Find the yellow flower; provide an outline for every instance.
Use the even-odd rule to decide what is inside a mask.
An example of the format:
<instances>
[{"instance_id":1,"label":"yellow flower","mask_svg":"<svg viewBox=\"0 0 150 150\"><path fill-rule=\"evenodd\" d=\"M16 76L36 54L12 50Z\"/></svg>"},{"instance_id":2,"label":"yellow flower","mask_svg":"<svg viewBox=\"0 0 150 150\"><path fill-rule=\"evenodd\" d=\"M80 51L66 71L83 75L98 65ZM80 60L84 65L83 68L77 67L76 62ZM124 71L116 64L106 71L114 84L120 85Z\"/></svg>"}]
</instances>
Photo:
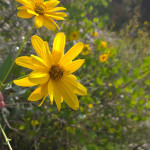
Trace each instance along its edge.
<instances>
[{"instance_id":1,"label":"yellow flower","mask_svg":"<svg viewBox=\"0 0 150 150\"><path fill-rule=\"evenodd\" d=\"M112 85L112 83L109 83L108 86L111 87Z\"/></svg>"},{"instance_id":2,"label":"yellow flower","mask_svg":"<svg viewBox=\"0 0 150 150\"><path fill-rule=\"evenodd\" d=\"M108 58L108 54L103 54L99 56L99 58L100 62L106 62Z\"/></svg>"},{"instance_id":3,"label":"yellow flower","mask_svg":"<svg viewBox=\"0 0 150 150\"><path fill-rule=\"evenodd\" d=\"M39 56L39 57L34 55L28 56L22 56L18 58L17 58L15 62L19 65L34 70L26 77L18 80L14 80L14 84L21 86L26 87L38 85L38 86L31 94L28 98L29 101L37 101L43 98L43 99L40 105L41 106L45 100L48 95L50 98L51 104L53 104L53 99L54 97L58 110L62 109L61 108L61 104L64 98L64 100L72 109L77 110L79 106L79 103L76 94L81 95L86 95L87 91L85 87L77 81L77 79L72 73L76 71L84 63L84 59L81 59L73 61L74 58L82 51L83 47L83 43L81 42L80 42L75 45L64 55L64 51L65 43L66 39L64 33L57 33L54 39L52 53L50 52L49 47L47 42L42 40L40 37L36 36L37 35L32 36L31 41L33 47Z\"/></svg>"},{"instance_id":4,"label":"yellow flower","mask_svg":"<svg viewBox=\"0 0 150 150\"><path fill-rule=\"evenodd\" d=\"M77 31L73 31L70 35L69 39L70 41L74 40L78 40L79 38L79 32Z\"/></svg>"},{"instance_id":5,"label":"yellow flower","mask_svg":"<svg viewBox=\"0 0 150 150\"><path fill-rule=\"evenodd\" d=\"M149 25L149 22L148 21L144 21L144 25L147 26Z\"/></svg>"},{"instance_id":6,"label":"yellow flower","mask_svg":"<svg viewBox=\"0 0 150 150\"><path fill-rule=\"evenodd\" d=\"M85 44L82 51L82 55L86 55L90 53L91 49L89 44Z\"/></svg>"},{"instance_id":7,"label":"yellow flower","mask_svg":"<svg viewBox=\"0 0 150 150\"><path fill-rule=\"evenodd\" d=\"M101 46L104 48L108 47L107 46L107 42L103 41L101 41Z\"/></svg>"},{"instance_id":8,"label":"yellow flower","mask_svg":"<svg viewBox=\"0 0 150 150\"><path fill-rule=\"evenodd\" d=\"M39 123L39 121L37 120L32 120L31 122L32 126L37 126Z\"/></svg>"},{"instance_id":9,"label":"yellow flower","mask_svg":"<svg viewBox=\"0 0 150 150\"><path fill-rule=\"evenodd\" d=\"M97 37L98 36L98 32L94 32L91 34L95 37Z\"/></svg>"},{"instance_id":10,"label":"yellow flower","mask_svg":"<svg viewBox=\"0 0 150 150\"><path fill-rule=\"evenodd\" d=\"M93 104L89 104L88 106L89 108L93 108Z\"/></svg>"},{"instance_id":11,"label":"yellow flower","mask_svg":"<svg viewBox=\"0 0 150 150\"><path fill-rule=\"evenodd\" d=\"M24 128L24 125L21 125L19 128L19 130L24 130L25 126Z\"/></svg>"},{"instance_id":12,"label":"yellow flower","mask_svg":"<svg viewBox=\"0 0 150 150\"><path fill-rule=\"evenodd\" d=\"M49 0L44 2L44 0L15 0L17 1L23 5L24 5L17 8L20 11L17 14L18 17L25 18L25 19L32 18L34 16L35 16L34 21L36 28L39 28L43 26L43 25L50 30L54 31L56 27L59 29L58 25L57 25L53 19L58 20L66 20L63 18L67 16L66 13L62 12L58 12L58 11L65 10L67 9L63 7L55 7L61 2L57 0Z\"/></svg>"}]
</instances>

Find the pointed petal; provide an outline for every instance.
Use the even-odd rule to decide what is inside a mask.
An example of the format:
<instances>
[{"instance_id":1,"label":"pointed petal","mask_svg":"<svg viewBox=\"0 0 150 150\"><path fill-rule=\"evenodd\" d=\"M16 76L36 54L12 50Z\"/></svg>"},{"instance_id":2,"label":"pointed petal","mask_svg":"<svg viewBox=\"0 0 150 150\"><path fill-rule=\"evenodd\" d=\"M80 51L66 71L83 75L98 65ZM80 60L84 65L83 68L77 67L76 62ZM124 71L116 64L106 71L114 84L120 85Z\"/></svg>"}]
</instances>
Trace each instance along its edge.
<instances>
[{"instance_id":1,"label":"pointed petal","mask_svg":"<svg viewBox=\"0 0 150 150\"><path fill-rule=\"evenodd\" d=\"M26 6L21 6L16 8L18 9L16 10L23 10L32 9Z\"/></svg>"},{"instance_id":2,"label":"pointed petal","mask_svg":"<svg viewBox=\"0 0 150 150\"><path fill-rule=\"evenodd\" d=\"M78 94L79 95L87 95L87 89L73 77L71 76L73 75L67 75L69 76L65 76L63 79L63 81L67 83L69 86L70 84L70 86L74 92Z\"/></svg>"},{"instance_id":3,"label":"pointed petal","mask_svg":"<svg viewBox=\"0 0 150 150\"><path fill-rule=\"evenodd\" d=\"M44 41L45 49L46 50L45 55L45 59L48 66L51 66L52 64L52 55L50 51L49 46L47 41Z\"/></svg>"},{"instance_id":4,"label":"pointed petal","mask_svg":"<svg viewBox=\"0 0 150 150\"><path fill-rule=\"evenodd\" d=\"M77 97L70 86L70 85L63 81L63 79L59 81L59 84L57 84L58 88L61 93L62 96L64 100L72 109L77 110L79 107L79 103Z\"/></svg>"},{"instance_id":5,"label":"pointed petal","mask_svg":"<svg viewBox=\"0 0 150 150\"><path fill-rule=\"evenodd\" d=\"M68 72L69 70L69 73L72 73L79 69L81 67L85 60L83 59L79 59L77 60L72 62L68 65L67 66L63 66L64 70L66 70Z\"/></svg>"},{"instance_id":6,"label":"pointed petal","mask_svg":"<svg viewBox=\"0 0 150 150\"><path fill-rule=\"evenodd\" d=\"M58 86L57 81L53 81L52 79L53 89L54 97L58 110L59 112L61 108L61 96Z\"/></svg>"},{"instance_id":7,"label":"pointed petal","mask_svg":"<svg viewBox=\"0 0 150 150\"><path fill-rule=\"evenodd\" d=\"M45 46L44 42L39 36L33 35L31 38L31 42L34 49L39 56L43 59L44 59L44 57L43 52L47 51L45 50Z\"/></svg>"},{"instance_id":8,"label":"pointed petal","mask_svg":"<svg viewBox=\"0 0 150 150\"><path fill-rule=\"evenodd\" d=\"M43 98L42 102L37 106L41 107L45 100L47 96L46 94Z\"/></svg>"},{"instance_id":9,"label":"pointed petal","mask_svg":"<svg viewBox=\"0 0 150 150\"><path fill-rule=\"evenodd\" d=\"M23 5L27 6L31 8L33 8L33 6L34 6L32 2L27 0L15 0L18 2L22 4Z\"/></svg>"},{"instance_id":10,"label":"pointed petal","mask_svg":"<svg viewBox=\"0 0 150 150\"><path fill-rule=\"evenodd\" d=\"M48 1L44 2L44 6L46 7L46 10L52 9L53 8L59 4L61 2L57 0L50 0L52 1Z\"/></svg>"},{"instance_id":11,"label":"pointed petal","mask_svg":"<svg viewBox=\"0 0 150 150\"><path fill-rule=\"evenodd\" d=\"M14 84L19 85L17 86L28 87L38 85L29 81L28 77L26 77L21 79L15 80L13 80Z\"/></svg>"},{"instance_id":12,"label":"pointed petal","mask_svg":"<svg viewBox=\"0 0 150 150\"><path fill-rule=\"evenodd\" d=\"M55 26L56 22L55 24L54 21L49 17L45 15L43 17L43 24L46 28L50 30L55 31L56 27L56 24Z\"/></svg>"},{"instance_id":13,"label":"pointed petal","mask_svg":"<svg viewBox=\"0 0 150 150\"><path fill-rule=\"evenodd\" d=\"M54 62L56 65L64 54L65 42L66 41L65 34L61 32L59 33L57 33L54 39L53 45L52 56Z\"/></svg>"},{"instance_id":14,"label":"pointed petal","mask_svg":"<svg viewBox=\"0 0 150 150\"><path fill-rule=\"evenodd\" d=\"M39 16L35 16L34 22L36 27L37 28L41 28L43 25L43 18L40 14Z\"/></svg>"},{"instance_id":15,"label":"pointed petal","mask_svg":"<svg viewBox=\"0 0 150 150\"><path fill-rule=\"evenodd\" d=\"M35 15L30 14L25 10L21 10L23 11L18 11L17 16L21 18L25 18L26 19L31 18Z\"/></svg>"},{"instance_id":16,"label":"pointed petal","mask_svg":"<svg viewBox=\"0 0 150 150\"><path fill-rule=\"evenodd\" d=\"M50 76L49 73L38 71L33 71L33 73L32 71L28 77L30 81L36 84L41 84L45 83L49 80Z\"/></svg>"},{"instance_id":17,"label":"pointed petal","mask_svg":"<svg viewBox=\"0 0 150 150\"><path fill-rule=\"evenodd\" d=\"M83 48L83 44L84 43L80 42L78 43L71 48L64 56L64 58L63 56L59 63L63 66L68 64L76 57L77 57L82 50Z\"/></svg>"},{"instance_id":18,"label":"pointed petal","mask_svg":"<svg viewBox=\"0 0 150 150\"><path fill-rule=\"evenodd\" d=\"M64 18L56 15L46 14L48 16L56 20L66 20Z\"/></svg>"},{"instance_id":19,"label":"pointed petal","mask_svg":"<svg viewBox=\"0 0 150 150\"><path fill-rule=\"evenodd\" d=\"M48 92L50 99L51 105L53 105L53 86L51 78L48 83Z\"/></svg>"},{"instance_id":20,"label":"pointed petal","mask_svg":"<svg viewBox=\"0 0 150 150\"><path fill-rule=\"evenodd\" d=\"M36 101L40 100L43 96L47 95L47 85L45 84L41 84L43 85L40 85L32 92L28 98L29 101Z\"/></svg>"},{"instance_id":21,"label":"pointed petal","mask_svg":"<svg viewBox=\"0 0 150 150\"><path fill-rule=\"evenodd\" d=\"M45 13L58 11L65 10L67 9L63 7L56 7L52 9L50 9L45 11Z\"/></svg>"},{"instance_id":22,"label":"pointed petal","mask_svg":"<svg viewBox=\"0 0 150 150\"><path fill-rule=\"evenodd\" d=\"M30 14L37 16L38 16L40 15L33 10L27 9L27 12Z\"/></svg>"}]
</instances>

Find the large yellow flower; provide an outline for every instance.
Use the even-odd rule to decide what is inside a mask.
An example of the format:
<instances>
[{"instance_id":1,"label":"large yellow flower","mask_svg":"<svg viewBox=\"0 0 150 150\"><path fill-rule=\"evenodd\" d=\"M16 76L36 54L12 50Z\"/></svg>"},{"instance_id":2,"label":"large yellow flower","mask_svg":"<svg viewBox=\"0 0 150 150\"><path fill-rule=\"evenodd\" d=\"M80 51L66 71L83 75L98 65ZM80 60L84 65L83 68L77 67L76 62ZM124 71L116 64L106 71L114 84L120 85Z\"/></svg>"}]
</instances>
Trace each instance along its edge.
<instances>
[{"instance_id":1,"label":"large yellow flower","mask_svg":"<svg viewBox=\"0 0 150 150\"><path fill-rule=\"evenodd\" d=\"M20 10L17 14L18 17L29 19L27 18L33 18L31 17L35 16L35 18L34 20L36 28L39 28L43 26L43 25L50 30L54 31L56 27L59 29L58 25L55 23L53 19L58 20L64 20L64 17L68 16L63 12L57 12L61 10L66 10L66 8L62 7L55 7L61 2L57 0L49 0L45 2L43 1L45 0L15 0L17 1L23 5L24 5L17 8L19 10Z\"/></svg>"},{"instance_id":2,"label":"large yellow flower","mask_svg":"<svg viewBox=\"0 0 150 150\"><path fill-rule=\"evenodd\" d=\"M52 53L50 52L49 47L47 42L42 40L41 38L35 35L31 38L32 45L35 50L39 56L39 57L34 55L28 56L22 56L18 58L17 58L15 62L19 65L33 70L29 75L29 76L18 80L14 80L14 84L21 86L26 87L38 85L38 86L31 94L28 99L30 101L37 101L43 98L43 99L40 105L44 102L45 98L49 95L51 103L52 105L53 103L53 96L54 98L59 111L61 108L61 102L64 100L72 109L77 110L79 106L79 103L76 94L81 95L86 95L87 91L85 87L77 81L77 79L72 73L76 71L84 63L84 59L80 59L73 61L74 58L82 51L83 47L83 43L81 42L80 42L75 45L64 55L65 40L66 40L64 33L57 33L54 39Z\"/></svg>"}]
</instances>

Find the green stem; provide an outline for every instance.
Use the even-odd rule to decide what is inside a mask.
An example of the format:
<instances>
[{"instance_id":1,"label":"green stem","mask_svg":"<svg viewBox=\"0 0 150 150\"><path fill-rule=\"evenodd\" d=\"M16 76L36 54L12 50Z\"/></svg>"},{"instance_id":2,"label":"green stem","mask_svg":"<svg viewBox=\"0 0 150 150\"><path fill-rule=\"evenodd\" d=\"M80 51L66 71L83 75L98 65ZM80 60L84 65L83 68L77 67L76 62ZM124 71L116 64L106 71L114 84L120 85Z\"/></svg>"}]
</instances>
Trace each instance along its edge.
<instances>
[{"instance_id":1,"label":"green stem","mask_svg":"<svg viewBox=\"0 0 150 150\"><path fill-rule=\"evenodd\" d=\"M4 78L2 82L3 84L11 71L15 63L16 58L17 59L21 52L23 48L23 47L25 44L28 38L34 27L33 25L32 27L23 41L23 42L19 49L15 58L8 71L7 72L7 73Z\"/></svg>"},{"instance_id":2,"label":"green stem","mask_svg":"<svg viewBox=\"0 0 150 150\"><path fill-rule=\"evenodd\" d=\"M10 150L12 150L12 148L9 142L9 140L6 135L0 123L0 128L3 134L7 144L8 144Z\"/></svg>"}]
</instances>

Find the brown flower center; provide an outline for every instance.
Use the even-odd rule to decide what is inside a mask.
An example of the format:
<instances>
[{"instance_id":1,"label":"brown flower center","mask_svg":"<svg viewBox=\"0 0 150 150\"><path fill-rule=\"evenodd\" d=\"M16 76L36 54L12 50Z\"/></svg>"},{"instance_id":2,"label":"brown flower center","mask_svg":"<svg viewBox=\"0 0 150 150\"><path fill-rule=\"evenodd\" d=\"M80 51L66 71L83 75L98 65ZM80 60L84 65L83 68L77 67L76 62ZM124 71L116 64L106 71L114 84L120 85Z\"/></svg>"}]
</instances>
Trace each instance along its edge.
<instances>
[{"instance_id":1,"label":"brown flower center","mask_svg":"<svg viewBox=\"0 0 150 150\"><path fill-rule=\"evenodd\" d=\"M40 3L37 3L35 6L35 12L39 14L43 14L44 12L44 5Z\"/></svg>"},{"instance_id":2,"label":"brown flower center","mask_svg":"<svg viewBox=\"0 0 150 150\"><path fill-rule=\"evenodd\" d=\"M61 78L63 75L63 69L58 65L53 65L51 68L49 74L50 72L50 78L54 79L53 80Z\"/></svg>"}]
</instances>

